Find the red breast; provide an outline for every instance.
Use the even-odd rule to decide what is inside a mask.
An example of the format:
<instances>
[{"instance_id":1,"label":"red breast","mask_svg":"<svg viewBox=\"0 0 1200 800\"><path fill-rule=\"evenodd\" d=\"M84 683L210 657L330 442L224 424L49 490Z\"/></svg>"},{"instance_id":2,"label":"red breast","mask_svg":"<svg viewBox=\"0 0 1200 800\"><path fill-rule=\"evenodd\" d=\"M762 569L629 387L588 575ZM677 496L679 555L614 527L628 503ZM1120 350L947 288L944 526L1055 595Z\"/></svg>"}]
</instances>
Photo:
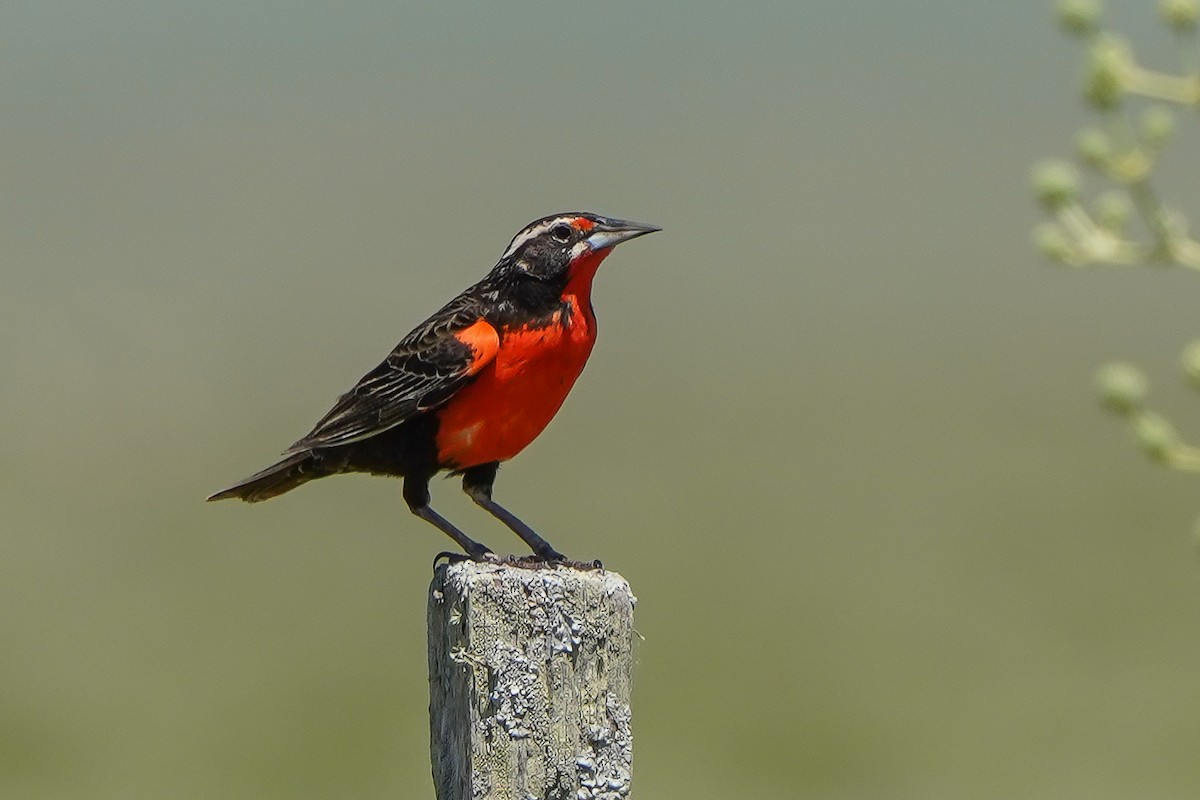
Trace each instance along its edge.
<instances>
[{"instance_id":1,"label":"red breast","mask_svg":"<svg viewBox=\"0 0 1200 800\"><path fill-rule=\"evenodd\" d=\"M586 363L596 339L596 323L591 304L591 284L597 268L612 249L608 248L585 254L571 265L570 277L562 295L566 310L556 312L549 322L497 330L499 338L495 357L473 380L438 411L439 426L436 440L439 464L454 470L512 458L537 437L558 411Z\"/></svg>"}]
</instances>

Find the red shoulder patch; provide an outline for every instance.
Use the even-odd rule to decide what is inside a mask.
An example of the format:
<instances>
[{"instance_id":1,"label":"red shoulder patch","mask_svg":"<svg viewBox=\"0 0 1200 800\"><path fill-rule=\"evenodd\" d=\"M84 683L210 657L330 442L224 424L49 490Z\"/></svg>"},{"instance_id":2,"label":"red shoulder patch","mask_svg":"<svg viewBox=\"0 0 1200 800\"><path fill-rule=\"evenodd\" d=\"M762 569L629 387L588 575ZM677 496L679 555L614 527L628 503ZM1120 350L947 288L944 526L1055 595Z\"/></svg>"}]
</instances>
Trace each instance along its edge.
<instances>
[{"instance_id":1,"label":"red shoulder patch","mask_svg":"<svg viewBox=\"0 0 1200 800\"><path fill-rule=\"evenodd\" d=\"M466 370L466 375L474 375L494 360L499 348L499 336L495 328L485 320L481 319L472 325L453 334L454 338L471 348L472 352L472 359Z\"/></svg>"}]
</instances>

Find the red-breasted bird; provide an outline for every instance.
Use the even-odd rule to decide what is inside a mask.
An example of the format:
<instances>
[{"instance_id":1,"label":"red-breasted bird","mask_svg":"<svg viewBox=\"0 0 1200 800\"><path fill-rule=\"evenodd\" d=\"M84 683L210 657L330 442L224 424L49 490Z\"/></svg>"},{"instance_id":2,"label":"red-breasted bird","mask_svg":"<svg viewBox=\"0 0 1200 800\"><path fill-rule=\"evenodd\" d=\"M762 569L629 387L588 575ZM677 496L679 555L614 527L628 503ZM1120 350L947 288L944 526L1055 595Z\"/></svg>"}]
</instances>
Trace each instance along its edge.
<instances>
[{"instance_id":1,"label":"red-breasted bird","mask_svg":"<svg viewBox=\"0 0 1200 800\"><path fill-rule=\"evenodd\" d=\"M456 297L406 336L378 367L368 373L303 437L284 452L284 459L207 499L238 498L252 503L277 496L313 479L341 473L362 472L403 478L403 497L412 512L450 536L472 559L483 560L494 555L431 508L428 481L441 470L463 475L463 490L479 505L508 526L544 561L564 561L564 557L527 525L491 498L499 464L515 456L535 439L555 415L585 365L596 339L596 321L590 299L594 272L615 245L661 229L583 212L555 214L535 221L520 231L485 278Z\"/></svg>"}]
</instances>

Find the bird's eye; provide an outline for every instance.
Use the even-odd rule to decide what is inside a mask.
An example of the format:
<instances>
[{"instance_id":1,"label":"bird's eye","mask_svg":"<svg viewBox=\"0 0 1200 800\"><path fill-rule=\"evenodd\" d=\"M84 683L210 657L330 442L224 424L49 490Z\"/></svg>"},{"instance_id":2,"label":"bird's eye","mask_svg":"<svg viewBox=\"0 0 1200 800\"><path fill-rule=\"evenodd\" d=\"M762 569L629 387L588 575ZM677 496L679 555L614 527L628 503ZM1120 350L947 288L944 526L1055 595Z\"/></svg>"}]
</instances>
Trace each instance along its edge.
<instances>
[{"instance_id":1,"label":"bird's eye","mask_svg":"<svg viewBox=\"0 0 1200 800\"><path fill-rule=\"evenodd\" d=\"M569 225L561 224L554 227L550 232L551 235L556 241L564 243L569 241L572 236L572 229Z\"/></svg>"}]
</instances>

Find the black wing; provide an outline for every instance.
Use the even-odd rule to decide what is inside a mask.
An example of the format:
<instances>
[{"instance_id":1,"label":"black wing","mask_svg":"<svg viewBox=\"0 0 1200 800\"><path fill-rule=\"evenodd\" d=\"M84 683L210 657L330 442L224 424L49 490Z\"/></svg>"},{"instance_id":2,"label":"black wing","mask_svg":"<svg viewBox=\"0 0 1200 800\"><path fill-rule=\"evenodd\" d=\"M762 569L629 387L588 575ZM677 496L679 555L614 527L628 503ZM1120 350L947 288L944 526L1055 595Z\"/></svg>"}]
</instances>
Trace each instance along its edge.
<instances>
[{"instance_id":1,"label":"black wing","mask_svg":"<svg viewBox=\"0 0 1200 800\"><path fill-rule=\"evenodd\" d=\"M444 403L493 358L498 344L496 332L483 318L480 301L469 293L456 298L406 336L380 365L364 376L351 390L340 397L336 404L316 425L313 430L286 450L285 454L349 443L374 436L400 424L419 413Z\"/></svg>"}]
</instances>

